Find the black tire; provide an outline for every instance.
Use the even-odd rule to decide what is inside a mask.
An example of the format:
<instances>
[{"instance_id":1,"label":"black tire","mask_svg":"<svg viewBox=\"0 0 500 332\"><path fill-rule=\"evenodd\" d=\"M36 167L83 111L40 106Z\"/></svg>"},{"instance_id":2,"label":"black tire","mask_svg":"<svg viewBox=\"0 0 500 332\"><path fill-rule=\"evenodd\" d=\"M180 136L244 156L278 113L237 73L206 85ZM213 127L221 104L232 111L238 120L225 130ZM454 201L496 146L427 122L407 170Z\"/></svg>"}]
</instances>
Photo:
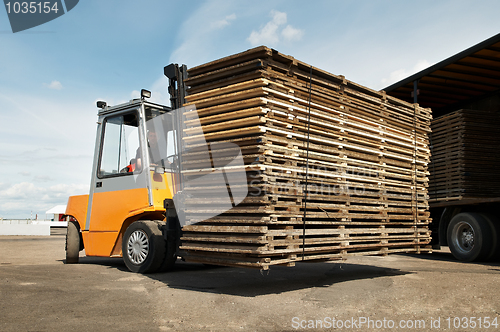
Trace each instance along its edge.
<instances>
[{"instance_id":1,"label":"black tire","mask_svg":"<svg viewBox=\"0 0 500 332\"><path fill-rule=\"evenodd\" d=\"M455 215L450 222L447 232L448 245L454 257L465 262L479 261L486 260L489 256L491 251L491 247L493 243L493 238L492 231L487 220L481 215L477 213L471 213L468 212Z\"/></svg>"},{"instance_id":2,"label":"black tire","mask_svg":"<svg viewBox=\"0 0 500 332\"><path fill-rule=\"evenodd\" d=\"M162 264L165 257L166 248L166 244L161 231L161 222L157 221L136 221L129 226L125 232L122 243L122 249L123 259L128 269L133 272L142 273L152 273L158 270Z\"/></svg>"},{"instance_id":3,"label":"black tire","mask_svg":"<svg viewBox=\"0 0 500 332\"><path fill-rule=\"evenodd\" d=\"M485 259L491 261L497 261L500 257L500 247L499 243L500 235L500 223L499 219L495 216L491 214L485 213L481 213L481 216L487 221L489 226L492 231L492 240L491 249L489 255Z\"/></svg>"},{"instance_id":4,"label":"black tire","mask_svg":"<svg viewBox=\"0 0 500 332\"><path fill-rule=\"evenodd\" d=\"M80 240L80 234L79 229L74 222L68 221L67 231L66 238L66 244L65 248L66 252L66 264L77 264L79 261L79 253L81 245Z\"/></svg>"}]
</instances>

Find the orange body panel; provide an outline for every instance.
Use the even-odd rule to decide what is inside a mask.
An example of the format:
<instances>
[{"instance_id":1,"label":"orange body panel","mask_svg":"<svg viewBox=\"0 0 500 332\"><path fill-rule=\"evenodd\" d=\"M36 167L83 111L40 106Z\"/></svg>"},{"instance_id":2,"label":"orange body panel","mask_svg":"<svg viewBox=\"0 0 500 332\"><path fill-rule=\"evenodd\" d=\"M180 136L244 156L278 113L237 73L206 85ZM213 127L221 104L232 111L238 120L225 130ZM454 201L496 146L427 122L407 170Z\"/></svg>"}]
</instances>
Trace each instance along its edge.
<instances>
[{"instance_id":1,"label":"orange body panel","mask_svg":"<svg viewBox=\"0 0 500 332\"><path fill-rule=\"evenodd\" d=\"M117 237L120 232L83 232L82 234L85 247L85 252L86 256L110 256L113 249L115 245Z\"/></svg>"},{"instance_id":2,"label":"orange body panel","mask_svg":"<svg viewBox=\"0 0 500 332\"><path fill-rule=\"evenodd\" d=\"M107 231L118 232L121 228L124 220L141 212L149 206L148 193L147 188L139 188L135 189L131 189L98 193L94 193L93 198L89 231Z\"/></svg>"},{"instance_id":3,"label":"orange body panel","mask_svg":"<svg viewBox=\"0 0 500 332\"><path fill-rule=\"evenodd\" d=\"M65 213L67 215L73 216L78 222L82 231L85 227L89 195L79 195L77 196L73 196L69 197Z\"/></svg>"},{"instance_id":4,"label":"orange body panel","mask_svg":"<svg viewBox=\"0 0 500 332\"><path fill-rule=\"evenodd\" d=\"M148 192L146 188L133 189L98 193L94 193L93 197L89 232L83 232L83 238L85 246L86 256L110 256L117 240L124 221L129 218L141 213L149 207Z\"/></svg>"}]
</instances>

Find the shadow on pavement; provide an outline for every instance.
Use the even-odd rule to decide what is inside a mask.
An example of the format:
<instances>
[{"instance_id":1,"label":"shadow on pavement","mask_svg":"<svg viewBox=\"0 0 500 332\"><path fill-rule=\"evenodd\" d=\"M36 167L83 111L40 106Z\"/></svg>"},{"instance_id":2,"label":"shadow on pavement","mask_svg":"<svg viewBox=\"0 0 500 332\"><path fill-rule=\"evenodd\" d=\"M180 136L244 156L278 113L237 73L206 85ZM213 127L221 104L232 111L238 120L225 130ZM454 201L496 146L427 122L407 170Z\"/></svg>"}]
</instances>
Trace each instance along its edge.
<instances>
[{"instance_id":1,"label":"shadow on pavement","mask_svg":"<svg viewBox=\"0 0 500 332\"><path fill-rule=\"evenodd\" d=\"M95 265L106 266L110 268L115 268L121 271L129 271L125 265L122 258L97 257L80 257L79 259L79 263L77 264L86 265ZM63 260L57 260L64 263L65 265L65 259L61 259Z\"/></svg>"},{"instance_id":2,"label":"shadow on pavement","mask_svg":"<svg viewBox=\"0 0 500 332\"><path fill-rule=\"evenodd\" d=\"M446 249L432 252L433 253L411 254L403 254L406 256L413 257L413 258L429 260L436 261L442 261L466 264L482 265L489 266L498 267L500 266L500 262L498 258L490 261L476 262L461 262L456 259L451 253L446 246Z\"/></svg>"},{"instance_id":3,"label":"shadow on pavement","mask_svg":"<svg viewBox=\"0 0 500 332\"><path fill-rule=\"evenodd\" d=\"M161 273L148 274L144 275L149 278L163 283L170 288L212 293L251 297L269 294L276 294L303 289L319 287L328 287L335 284L357 280L404 275L414 273L397 269L367 265L343 263L337 262L297 263L295 267L273 266L267 271L261 271L257 269L211 266L194 263L188 263L178 260L173 271ZM84 257L80 257L79 265L99 265L125 272L130 273L121 258Z\"/></svg>"},{"instance_id":4,"label":"shadow on pavement","mask_svg":"<svg viewBox=\"0 0 500 332\"><path fill-rule=\"evenodd\" d=\"M446 251L435 251L431 253L411 254L413 253L404 254L400 255L421 259L439 261L446 261L455 262L457 261L451 253L452 252Z\"/></svg>"},{"instance_id":5,"label":"shadow on pavement","mask_svg":"<svg viewBox=\"0 0 500 332\"><path fill-rule=\"evenodd\" d=\"M410 273L395 269L364 265L340 263L300 263L293 267L283 267L279 266L273 267L269 271L263 271L252 269L224 267L210 267L200 264L177 262L173 272L149 274L148 277L166 284L171 288L250 297L269 294L277 294L302 289L318 287L327 287L333 284L362 279L369 279L390 276L404 275Z\"/></svg>"}]
</instances>

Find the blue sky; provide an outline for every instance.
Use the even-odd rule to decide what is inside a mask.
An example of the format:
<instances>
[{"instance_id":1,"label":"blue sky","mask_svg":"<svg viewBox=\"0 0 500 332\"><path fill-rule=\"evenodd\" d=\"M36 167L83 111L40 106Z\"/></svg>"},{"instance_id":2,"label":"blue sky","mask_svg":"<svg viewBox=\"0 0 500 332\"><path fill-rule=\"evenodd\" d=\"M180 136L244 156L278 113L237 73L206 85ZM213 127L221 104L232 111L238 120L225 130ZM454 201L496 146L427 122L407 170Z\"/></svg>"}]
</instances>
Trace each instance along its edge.
<instances>
[{"instance_id":1,"label":"blue sky","mask_svg":"<svg viewBox=\"0 0 500 332\"><path fill-rule=\"evenodd\" d=\"M278 1L251 1L81 0L73 10L52 21L34 28L13 34L5 10L0 8L0 164L0 218L14 218L45 217L45 211L58 204L65 204L69 195L88 193L97 118L95 100L104 100L112 105L137 97L141 88L152 89L154 102L168 103L167 82L163 75L163 67L172 62L183 63L190 67L260 45L266 45L284 53L355 82L378 90L480 42L500 32L500 2L481 0L385 1L369 0L347 1Z\"/></svg>"}]
</instances>

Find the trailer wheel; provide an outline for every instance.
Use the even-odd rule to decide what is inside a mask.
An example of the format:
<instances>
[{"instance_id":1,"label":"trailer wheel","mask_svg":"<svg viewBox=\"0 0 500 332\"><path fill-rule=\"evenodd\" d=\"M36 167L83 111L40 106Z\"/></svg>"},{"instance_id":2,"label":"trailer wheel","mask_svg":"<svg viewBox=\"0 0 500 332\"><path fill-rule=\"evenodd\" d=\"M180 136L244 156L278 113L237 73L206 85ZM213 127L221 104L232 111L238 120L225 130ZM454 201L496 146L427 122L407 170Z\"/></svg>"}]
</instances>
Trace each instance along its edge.
<instances>
[{"instance_id":1,"label":"trailer wheel","mask_svg":"<svg viewBox=\"0 0 500 332\"><path fill-rule=\"evenodd\" d=\"M144 273L152 273L158 270L164 260L166 248L166 244L161 232L159 222L151 221L136 221L129 226L125 232L122 243L122 250L124 262L129 270L133 272Z\"/></svg>"},{"instance_id":2,"label":"trailer wheel","mask_svg":"<svg viewBox=\"0 0 500 332\"><path fill-rule=\"evenodd\" d=\"M66 252L66 264L75 264L79 262L79 252L81 247L79 230L75 223L71 221L68 221L67 231L66 238L66 244L65 248Z\"/></svg>"},{"instance_id":3,"label":"trailer wheel","mask_svg":"<svg viewBox=\"0 0 500 332\"><path fill-rule=\"evenodd\" d=\"M494 215L487 213L481 213L481 215L487 222L491 230L492 240L491 249L489 255L485 258L488 260L497 260L500 256L500 248L499 244L500 236L500 226L499 219Z\"/></svg>"},{"instance_id":4,"label":"trailer wheel","mask_svg":"<svg viewBox=\"0 0 500 332\"><path fill-rule=\"evenodd\" d=\"M460 213L452 218L448 227L447 234L448 245L454 257L462 261L469 262L487 259L490 253L493 240L492 231L487 221L478 213Z\"/></svg>"}]
</instances>

